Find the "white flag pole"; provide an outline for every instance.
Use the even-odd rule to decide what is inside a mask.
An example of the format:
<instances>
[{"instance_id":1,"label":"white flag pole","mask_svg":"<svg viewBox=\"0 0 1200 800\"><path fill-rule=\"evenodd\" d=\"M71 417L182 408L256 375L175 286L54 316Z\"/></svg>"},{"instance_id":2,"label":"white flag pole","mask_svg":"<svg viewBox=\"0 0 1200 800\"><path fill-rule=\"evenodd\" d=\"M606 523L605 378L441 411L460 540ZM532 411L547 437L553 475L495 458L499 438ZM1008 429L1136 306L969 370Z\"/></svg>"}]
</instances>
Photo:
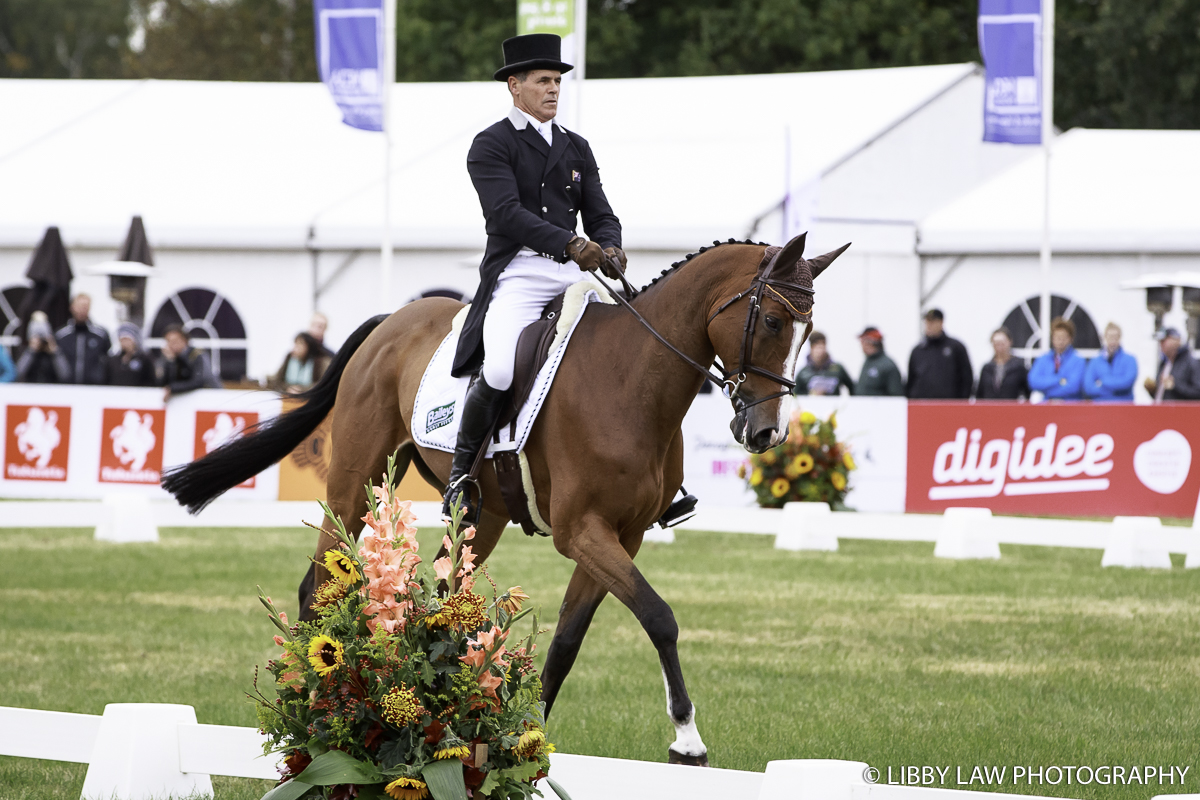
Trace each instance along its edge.
<instances>
[{"instance_id":1,"label":"white flag pole","mask_svg":"<svg viewBox=\"0 0 1200 800\"><path fill-rule=\"evenodd\" d=\"M1053 135L1053 111L1055 0L1042 0L1042 125L1041 136L1044 166L1044 207L1040 255L1040 267L1041 289L1039 324L1042 332L1041 347L1042 352L1048 352L1050 348L1051 300L1050 280L1051 260L1050 226L1051 180L1051 156Z\"/></svg>"},{"instance_id":2,"label":"white flag pole","mask_svg":"<svg viewBox=\"0 0 1200 800\"><path fill-rule=\"evenodd\" d=\"M384 0L384 51L383 100L382 104L384 148L383 181L383 219L379 294L382 313L390 314L394 309L390 303L393 250L391 224L391 178L390 174L391 152L391 100L396 68L396 0Z\"/></svg>"}]
</instances>

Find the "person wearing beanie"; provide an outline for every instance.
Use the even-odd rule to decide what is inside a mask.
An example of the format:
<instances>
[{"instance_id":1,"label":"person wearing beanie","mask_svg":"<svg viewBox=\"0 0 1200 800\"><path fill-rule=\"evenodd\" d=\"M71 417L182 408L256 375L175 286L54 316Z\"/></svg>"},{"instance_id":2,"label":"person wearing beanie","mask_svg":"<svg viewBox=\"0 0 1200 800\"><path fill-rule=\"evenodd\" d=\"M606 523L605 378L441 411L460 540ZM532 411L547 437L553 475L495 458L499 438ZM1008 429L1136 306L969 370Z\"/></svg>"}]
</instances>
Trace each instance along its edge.
<instances>
[{"instance_id":1,"label":"person wearing beanie","mask_svg":"<svg viewBox=\"0 0 1200 800\"><path fill-rule=\"evenodd\" d=\"M16 381L27 383L68 383L70 378L70 366L59 347L45 312L37 311L32 314L27 327L27 347L16 363Z\"/></svg>"},{"instance_id":2,"label":"person wearing beanie","mask_svg":"<svg viewBox=\"0 0 1200 800\"><path fill-rule=\"evenodd\" d=\"M111 384L119 386L155 386L157 382L156 371L152 360L143 350L141 330L135 324L126 322L117 327L117 336L120 349L116 353L109 356L108 372Z\"/></svg>"}]
</instances>

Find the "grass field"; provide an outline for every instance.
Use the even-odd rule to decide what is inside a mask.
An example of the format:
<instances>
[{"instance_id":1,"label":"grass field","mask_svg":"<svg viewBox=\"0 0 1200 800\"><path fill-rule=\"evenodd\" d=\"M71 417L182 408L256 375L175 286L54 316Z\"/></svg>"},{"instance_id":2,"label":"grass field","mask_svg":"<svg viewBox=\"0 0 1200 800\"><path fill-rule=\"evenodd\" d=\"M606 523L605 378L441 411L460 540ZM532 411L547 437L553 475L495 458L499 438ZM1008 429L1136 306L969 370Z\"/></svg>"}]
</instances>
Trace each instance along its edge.
<instances>
[{"instance_id":1,"label":"grass field","mask_svg":"<svg viewBox=\"0 0 1200 800\"><path fill-rule=\"evenodd\" d=\"M1006 546L1000 563L953 563L933 559L931 544L845 541L837 554L775 552L771 537L681 533L675 545L648 545L637 558L642 570L673 607L681 628L680 656L714 767L760 770L773 758L859 759L883 770L912 764L953 767L996 766L1011 765L1158 765L1190 768L1184 786L1006 786L1004 791L1081 798L1148 798L1157 793L1196 791L1200 781L1200 571L1101 570L1099 551ZM164 530L159 545L96 544L87 530L0 530L0 704L100 714L107 702L174 702L194 705L200 722L252 726L256 716L243 695L256 665L273 655L272 630L255 597L256 583L295 613L295 589L314 542L310 530ZM550 720L550 735L561 751L662 761L672 737L655 653L630 613L611 598L604 603ZM523 584L551 628L572 566L547 542L509 533L489 565L500 586ZM0 795L7 800L79 797L85 766L0 758ZM260 797L269 783L218 778L213 780L220 800Z\"/></svg>"}]
</instances>

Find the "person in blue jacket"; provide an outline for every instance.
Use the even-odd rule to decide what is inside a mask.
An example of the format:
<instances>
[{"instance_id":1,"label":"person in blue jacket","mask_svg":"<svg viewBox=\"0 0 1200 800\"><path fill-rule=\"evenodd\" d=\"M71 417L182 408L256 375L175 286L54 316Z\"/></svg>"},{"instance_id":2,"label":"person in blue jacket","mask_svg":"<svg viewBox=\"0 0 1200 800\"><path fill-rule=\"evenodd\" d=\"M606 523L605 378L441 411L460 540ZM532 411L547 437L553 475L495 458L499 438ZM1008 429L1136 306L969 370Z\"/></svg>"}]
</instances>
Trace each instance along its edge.
<instances>
[{"instance_id":1,"label":"person in blue jacket","mask_svg":"<svg viewBox=\"0 0 1200 800\"><path fill-rule=\"evenodd\" d=\"M1083 392L1086 397L1100 401L1133 402L1133 385L1139 372L1136 358L1121 348L1121 328L1111 321L1104 329L1105 348L1094 358L1088 362L1083 379Z\"/></svg>"},{"instance_id":2,"label":"person in blue jacket","mask_svg":"<svg viewBox=\"0 0 1200 800\"><path fill-rule=\"evenodd\" d=\"M17 369L13 364L12 356L8 355L8 348L0 343L0 383L11 383L17 379Z\"/></svg>"},{"instance_id":3,"label":"person in blue jacket","mask_svg":"<svg viewBox=\"0 0 1200 800\"><path fill-rule=\"evenodd\" d=\"M1072 347L1075 334L1074 322L1057 317L1051 324L1051 350L1035 360L1028 374L1028 385L1032 391L1041 391L1045 398L1063 400L1080 399L1086 362Z\"/></svg>"}]
</instances>

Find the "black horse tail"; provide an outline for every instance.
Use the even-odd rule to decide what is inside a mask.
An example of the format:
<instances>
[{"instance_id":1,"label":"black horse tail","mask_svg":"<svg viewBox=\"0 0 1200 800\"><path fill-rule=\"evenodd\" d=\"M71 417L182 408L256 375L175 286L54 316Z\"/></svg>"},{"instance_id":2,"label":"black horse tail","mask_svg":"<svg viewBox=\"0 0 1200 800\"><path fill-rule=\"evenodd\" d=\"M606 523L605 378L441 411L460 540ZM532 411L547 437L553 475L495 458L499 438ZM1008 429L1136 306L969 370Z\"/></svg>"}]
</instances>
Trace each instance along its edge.
<instances>
[{"instance_id":1,"label":"black horse tail","mask_svg":"<svg viewBox=\"0 0 1200 800\"><path fill-rule=\"evenodd\" d=\"M162 485L183 506L195 515L227 490L240 484L284 458L319 426L334 406L340 380L350 359L367 338L389 315L378 315L363 323L344 343L319 381L295 398L305 401L302 406L251 427L245 435L222 446L196 461L164 471Z\"/></svg>"}]
</instances>

